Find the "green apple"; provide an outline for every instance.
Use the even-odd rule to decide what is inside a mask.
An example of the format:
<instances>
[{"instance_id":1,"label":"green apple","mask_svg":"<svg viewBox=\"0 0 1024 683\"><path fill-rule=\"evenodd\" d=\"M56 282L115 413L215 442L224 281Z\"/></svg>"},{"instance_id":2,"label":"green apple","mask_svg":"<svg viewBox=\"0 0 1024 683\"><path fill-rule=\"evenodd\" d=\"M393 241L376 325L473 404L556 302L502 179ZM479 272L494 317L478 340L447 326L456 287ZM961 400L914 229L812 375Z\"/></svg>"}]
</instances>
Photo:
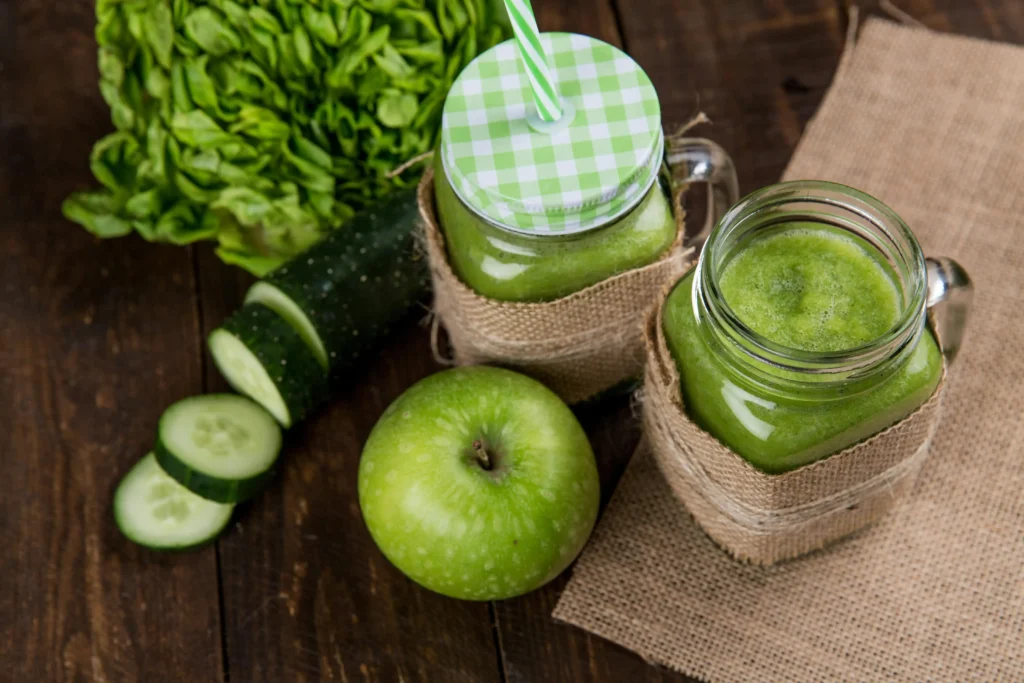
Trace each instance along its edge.
<instances>
[{"instance_id":1,"label":"green apple","mask_svg":"<svg viewBox=\"0 0 1024 683\"><path fill-rule=\"evenodd\" d=\"M503 599L529 592L557 576L579 553L593 528L599 505L599 479L592 450L584 431L569 408L555 394L539 382L509 370L480 366L447 370L418 382L390 405L372 431L360 462L358 487L361 510L372 537L386 557L406 575L428 589L455 598L481 600Z\"/></svg>"}]
</instances>

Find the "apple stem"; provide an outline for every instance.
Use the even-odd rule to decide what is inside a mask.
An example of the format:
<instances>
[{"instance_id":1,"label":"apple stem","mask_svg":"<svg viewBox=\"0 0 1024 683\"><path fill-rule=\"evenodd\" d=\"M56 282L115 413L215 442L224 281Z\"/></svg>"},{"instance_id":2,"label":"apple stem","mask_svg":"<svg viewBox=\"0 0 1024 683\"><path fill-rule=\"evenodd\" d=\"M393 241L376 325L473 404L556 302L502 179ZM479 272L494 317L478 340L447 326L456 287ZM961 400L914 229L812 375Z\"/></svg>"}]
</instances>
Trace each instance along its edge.
<instances>
[{"instance_id":1,"label":"apple stem","mask_svg":"<svg viewBox=\"0 0 1024 683\"><path fill-rule=\"evenodd\" d=\"M485 448L481 440L474 440L472 444L475 456L483 469L487 471L491 470L493 466L490 455Z\"/></svg>"}]
</instances>

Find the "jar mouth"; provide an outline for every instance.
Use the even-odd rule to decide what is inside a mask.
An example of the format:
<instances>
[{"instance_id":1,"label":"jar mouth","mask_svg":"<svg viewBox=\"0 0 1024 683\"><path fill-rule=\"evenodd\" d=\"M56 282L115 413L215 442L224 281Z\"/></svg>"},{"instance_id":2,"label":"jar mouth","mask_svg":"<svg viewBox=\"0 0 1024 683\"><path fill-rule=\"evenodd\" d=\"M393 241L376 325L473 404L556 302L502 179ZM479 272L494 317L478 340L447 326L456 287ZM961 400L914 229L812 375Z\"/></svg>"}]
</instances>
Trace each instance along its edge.
<instances>
[{"instance_id":1,"label":"jar mouth","mask_svg":"<svg viewBox=\"0 0 1024 683\"><path fill-rule=\"evenodd\" d=\"M924 256L919 244L910 229L894 211L870 195L845 185L822 181L790 181L758 190L738 202L720 221L706 243L695 272L693 302L698 320L707 317L730 345L756 362L773 366L772 378L777 379L789 374L806 382L808 375L819 375L816 381L845 380L871 373L913 349L924 327L927 286ZM833 351L812 351L779 344L761 335L743 322L726 300L719 286L721 272L730 259L755 233L794 222L820 224L855 235L872 247L888 262L901 298L900 316L885 333L859 346Z\"/></svg>"}]
</instances>

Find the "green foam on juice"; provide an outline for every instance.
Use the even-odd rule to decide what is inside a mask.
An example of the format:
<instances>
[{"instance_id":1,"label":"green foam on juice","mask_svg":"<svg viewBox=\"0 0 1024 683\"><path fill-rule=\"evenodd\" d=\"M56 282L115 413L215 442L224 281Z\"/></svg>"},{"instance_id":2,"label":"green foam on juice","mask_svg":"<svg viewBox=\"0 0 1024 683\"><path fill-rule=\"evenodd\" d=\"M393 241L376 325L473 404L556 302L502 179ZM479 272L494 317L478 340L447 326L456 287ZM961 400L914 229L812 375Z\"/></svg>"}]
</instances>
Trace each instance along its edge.
<instances>
[{"instance_id":1,"label":"green foam on juice","mask_svg":"<svg viewBox=\"0 0 1024 683\"><path fill-rule=\"evenodd\" d=\"M727 304L747 327L775 344L804 351L833 352L856 348L877 339L894 326L900 316L901 294L885 266L867 250L872 248L852 237L812 224L792 224L781 230L756 236L726 265L720 277L720 288Z\"/></svg>"}]
</instances>

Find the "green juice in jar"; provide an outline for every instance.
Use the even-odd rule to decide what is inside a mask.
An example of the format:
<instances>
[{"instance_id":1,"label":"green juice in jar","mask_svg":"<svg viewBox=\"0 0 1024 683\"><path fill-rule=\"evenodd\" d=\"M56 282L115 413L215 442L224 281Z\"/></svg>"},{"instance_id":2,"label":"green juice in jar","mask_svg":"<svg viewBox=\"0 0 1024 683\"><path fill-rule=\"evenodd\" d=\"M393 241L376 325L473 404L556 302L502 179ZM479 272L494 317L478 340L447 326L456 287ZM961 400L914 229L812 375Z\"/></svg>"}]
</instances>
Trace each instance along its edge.
<instances>
[{"instance_id":1,"label":"green juice in jar","mask_svg":"<svg viewBox=\"0 0 1024 683\"><path fill-rule=\"evenodd\" d=\"M654 262L667 252L675 239L677 230L666 192L657 181L631 210L622 217L596 229L579 234L543 236L516 233L494 225L470 209L459 199L448 180L439 159L435 163L435 189L438 215L445 234L447 248L453 270L471 288L485 297L503 301L548 301L568 295L622 272Z\"/></svg>"},{"instance_id":2,"label":"green juice in jar","mask_svg":"<svg viewBox=\"0 0 1024 683\"><path fill-rule=\"evenodd\" d=\"M798 386L773 383L773 368L768 363L754 372L739 357L744 353L697 319L702 307L695 305L695 274L692 270L674 289L666 301L663 313L664 333L681 375L682 396L688 415L704 429L761 470L771 473L788 471L846 448L899 421L927 400L940 380L944 360L935 339L921 317L917 337L887 367L847 383ZM898 325L907 303L896 278L898 273L863 240L817 223L782 223L751 237L719 266L716 277L716 292L751 338L760 338L785 349L837 356L871 345Z\"/></svg>"}]
</instances>

